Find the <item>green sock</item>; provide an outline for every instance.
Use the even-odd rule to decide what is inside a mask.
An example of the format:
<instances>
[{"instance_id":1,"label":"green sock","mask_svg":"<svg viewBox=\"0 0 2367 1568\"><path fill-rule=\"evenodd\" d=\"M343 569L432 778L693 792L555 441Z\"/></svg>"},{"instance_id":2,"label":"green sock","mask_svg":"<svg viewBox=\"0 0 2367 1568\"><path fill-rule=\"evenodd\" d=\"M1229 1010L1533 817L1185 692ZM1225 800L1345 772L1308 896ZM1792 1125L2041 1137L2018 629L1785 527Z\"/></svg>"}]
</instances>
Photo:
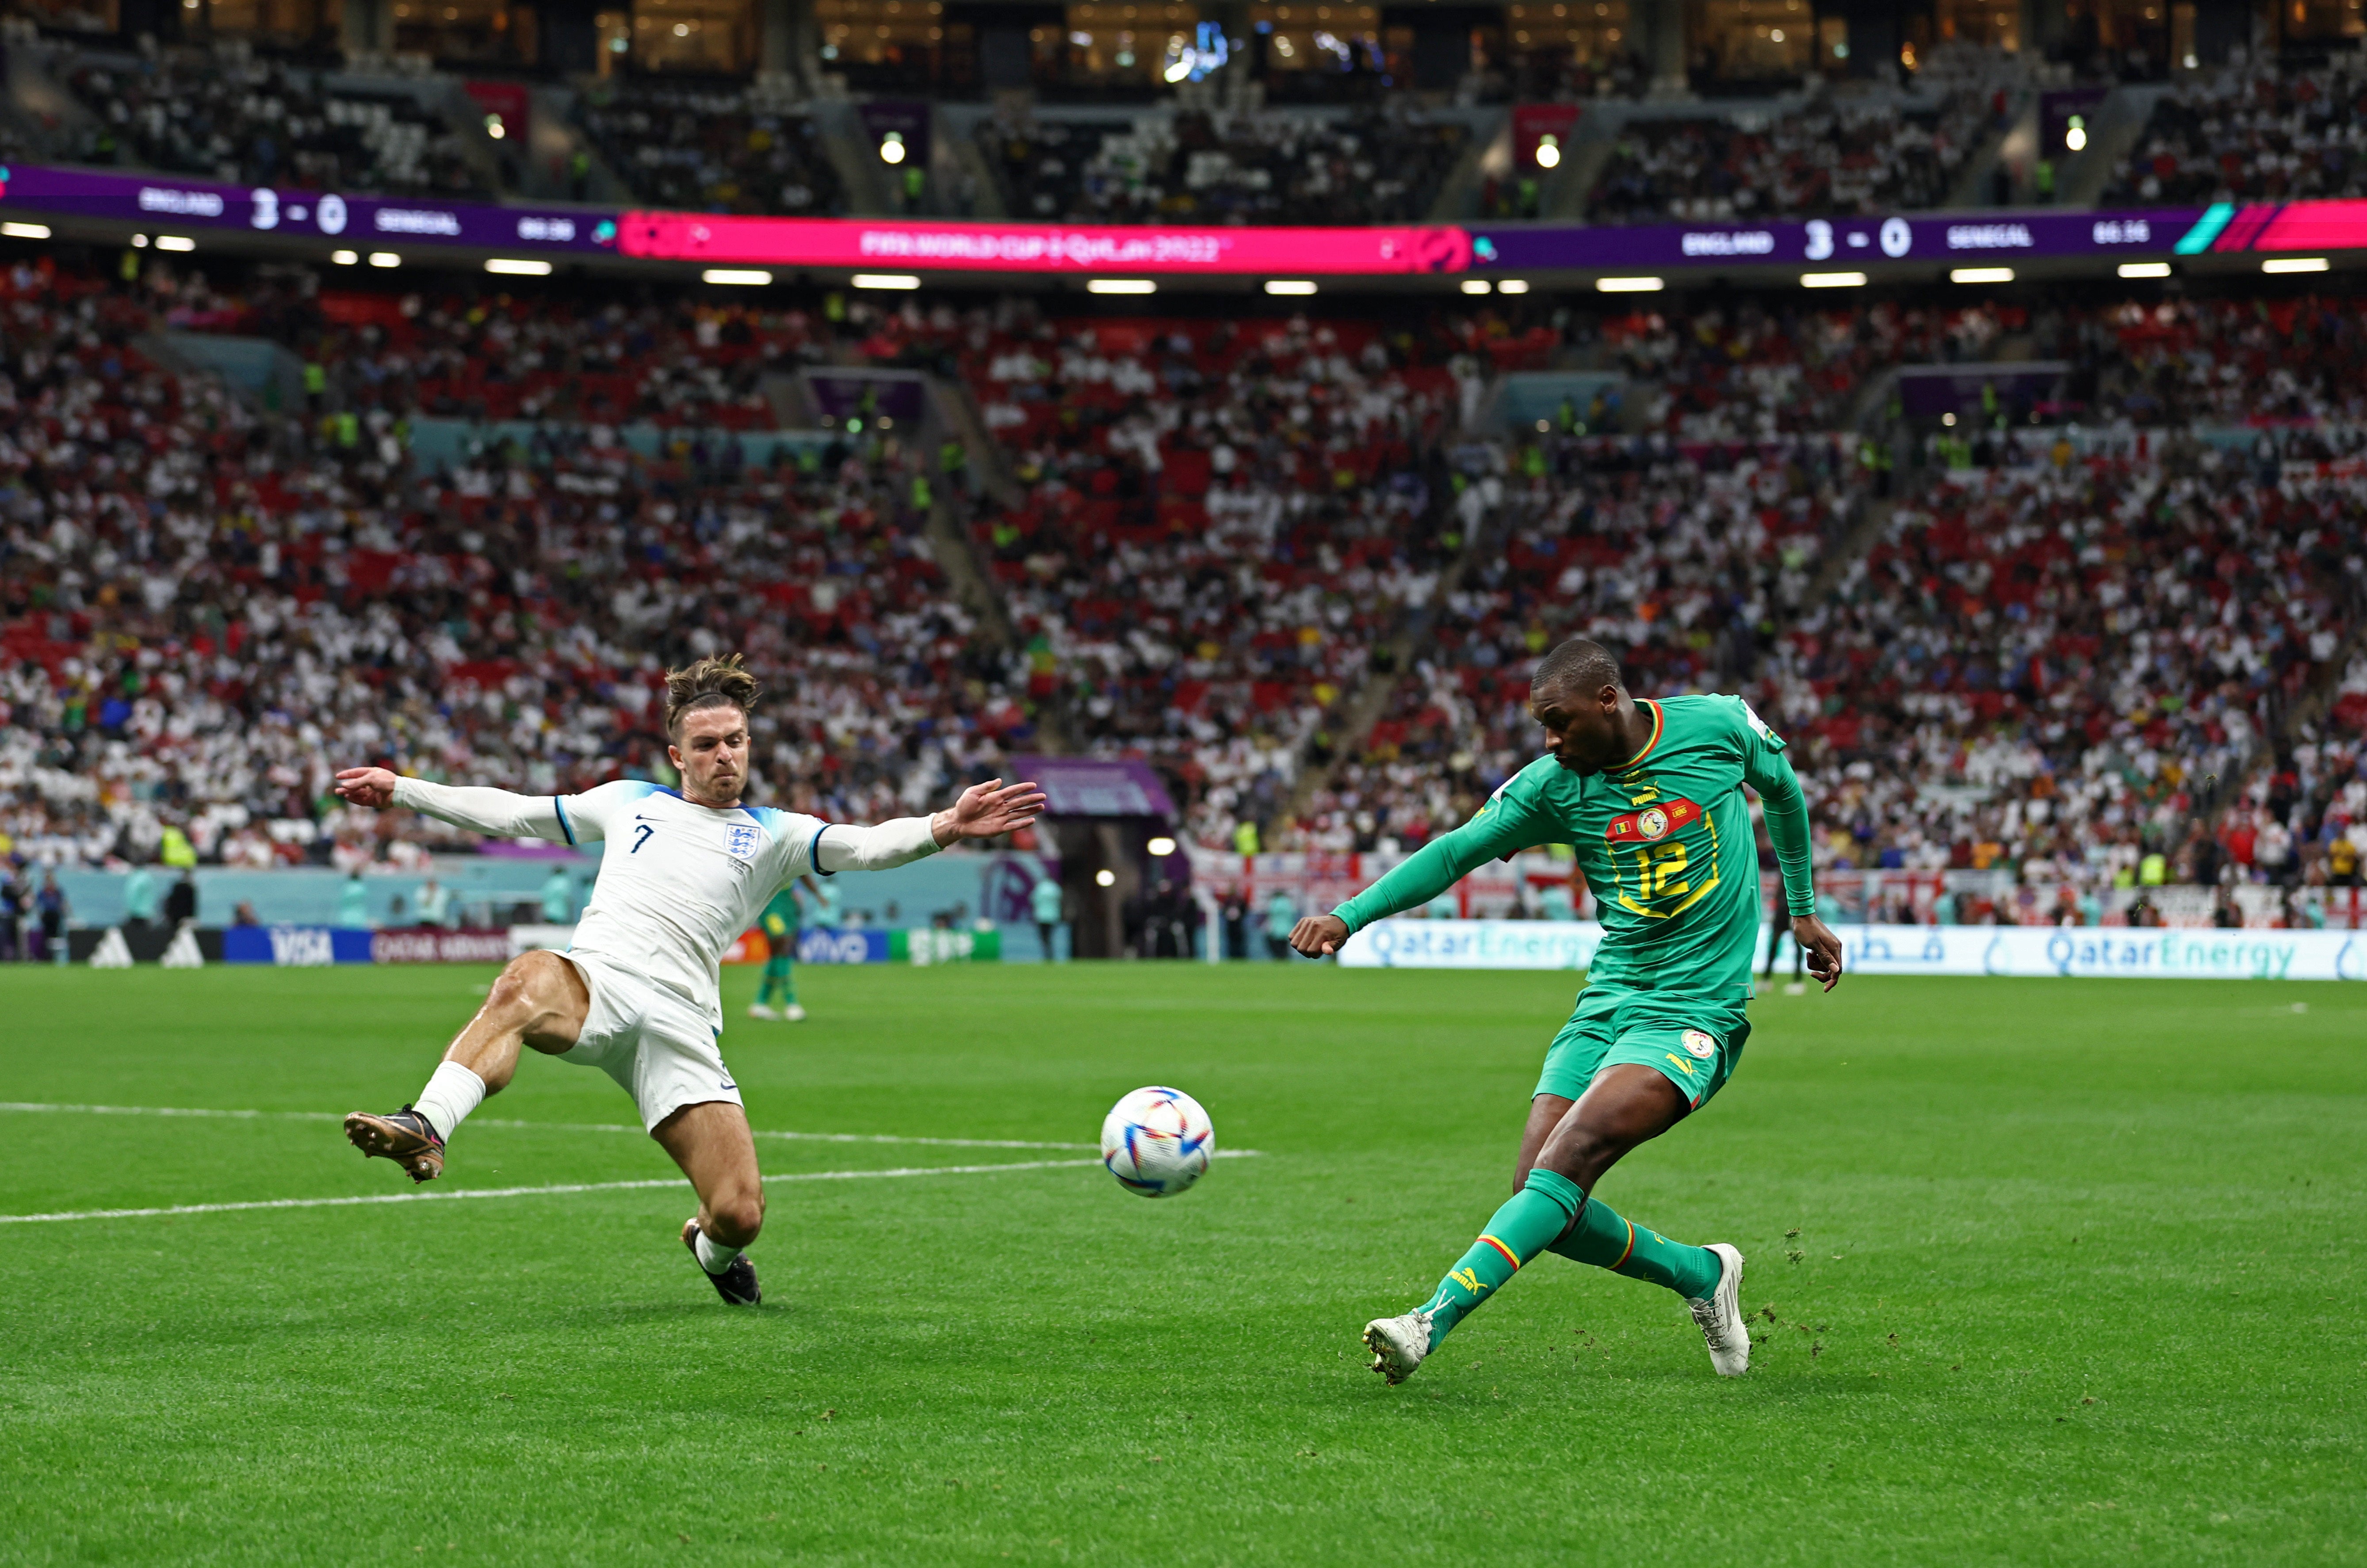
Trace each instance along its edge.
<instances>
[{"instance_id":1,"label":"green sock","mask_svg":"<svg viewBox=\"0 0 2367 1568\"><path fill-rule=\"evenodd\" d=\"M1599 1199L1588 1199L1567 1232L1547 1249L1565 1257L1670 1288L1690 1299L1705 1299L1713 1293L1722 1272L1719 1258L1705 1248L1677 1243L1624 1219Z\"/></svg>"},{"instance_id":2,"label":"green sock","mask_svg":"<svg viewBox=\"0 0 2367 1568\"><path fill-rule=\"evenodd\" d=\"M1495 1212L1478 1241L1440 1283L1433 1297L1420 1309L1432 1314L1431 1341L1434 1346L1461 1319L1508 1281L1522 1266L1538 1255L1562 1233L1584 1203L1583 1190L1555 1172L1533 1168L1523 1188Z\"/></svg>"},{"instance_id":3,"label":"green sock","mask_svg":"<svg viewBox=\"0 0 2367 1568\"><path fill-rule=\"evenodd\" d=\"M777 958L768 960L761 982L758 1002L760 1006L769 1006L776 995L784 997L784 1006L794 1005L795 998L787 963L783 960Z\"/></svg>"}]
</instances>

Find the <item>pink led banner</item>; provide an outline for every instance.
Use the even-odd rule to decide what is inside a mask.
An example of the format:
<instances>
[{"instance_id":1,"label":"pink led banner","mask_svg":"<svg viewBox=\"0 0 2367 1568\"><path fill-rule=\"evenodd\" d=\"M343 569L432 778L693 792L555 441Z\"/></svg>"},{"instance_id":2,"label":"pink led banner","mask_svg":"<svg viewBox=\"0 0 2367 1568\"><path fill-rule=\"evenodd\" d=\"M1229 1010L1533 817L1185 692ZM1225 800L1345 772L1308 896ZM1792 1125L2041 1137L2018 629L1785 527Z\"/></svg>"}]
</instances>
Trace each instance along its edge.
<instances>
[{"instance_id":1,"label":"pink led banner","mask_svg":"<svg viewBox=\"0 0 2367 1568\"><path fill-rule=\"evenodd\" d=\"M619 221L619 250L629 256L726 264L900 269L1271 276L1458 272L1472 265L1471 236L1460 228L1209 228L1087 226L787 219L632 211Z\"/></svg>"},{"instance_id":2,"label":"pink led banner","mask_svg":"<svg viewBox=\"0 0 2367 1568\"><path fill-rule=\"evenodd\" d=\"M2221 250L2245 248L2259 252L2325 249L2331 250L2367 248L2367 200L2350 199L2299 202L2280 206L2248 204L2214 247Z\"/></svg>"}]
</instances>

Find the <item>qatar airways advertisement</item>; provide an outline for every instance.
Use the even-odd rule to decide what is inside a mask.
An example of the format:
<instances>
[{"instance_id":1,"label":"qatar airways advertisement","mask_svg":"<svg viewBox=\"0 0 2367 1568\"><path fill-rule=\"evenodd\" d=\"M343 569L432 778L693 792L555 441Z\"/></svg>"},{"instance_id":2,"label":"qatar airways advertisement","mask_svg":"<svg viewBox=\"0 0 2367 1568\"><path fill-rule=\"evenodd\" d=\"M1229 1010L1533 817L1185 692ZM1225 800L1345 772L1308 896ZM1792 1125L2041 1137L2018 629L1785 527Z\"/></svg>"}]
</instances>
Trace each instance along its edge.
<instances>
[{"instance_id":1,"label":"qatar airways advertisement","mask_svg":"<svg viewBox=\"0 0 2367 1568\"><path fill-rule=\"evenodd\" d=\"M1454 227L1307 228L1087 226L860 220L808 220L633 211L619 222L619 250L629 256L713 263L868 268L1229 275L1297 275L1459 272L1473 265L1470 235Z\"/></svg>"}]
</instances>

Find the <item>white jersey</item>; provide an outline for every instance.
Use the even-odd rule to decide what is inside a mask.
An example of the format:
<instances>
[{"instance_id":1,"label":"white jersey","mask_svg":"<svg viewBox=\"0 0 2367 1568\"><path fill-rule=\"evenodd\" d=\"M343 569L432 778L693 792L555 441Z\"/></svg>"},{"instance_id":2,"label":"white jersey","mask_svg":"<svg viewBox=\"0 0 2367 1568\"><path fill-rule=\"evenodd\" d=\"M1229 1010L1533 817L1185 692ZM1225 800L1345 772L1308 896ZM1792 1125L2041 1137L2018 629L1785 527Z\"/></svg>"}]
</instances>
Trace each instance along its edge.
<instances>
[{"instance_id":1,"label":"white jersey","mask_svg":"<svg viewBox=\"0 0 2367 1568\"><path fill-rule=\"evenodd\" d=\"M881 869L915 859L936 848L928 818L908 818L868 828L828 824L815 817L765 808L703 806L652 783L618 780L568 797L527 797L491 789L445 787L403 778L396 785L395 802L477 831L507 835L530 835L575 845L606 842L590 903L577 925L571 952L614 963L665 987L704 1011L719 1029L719 960L778 890L809 870L824 877L847 869Z\"/></svg>"}]
</instances>

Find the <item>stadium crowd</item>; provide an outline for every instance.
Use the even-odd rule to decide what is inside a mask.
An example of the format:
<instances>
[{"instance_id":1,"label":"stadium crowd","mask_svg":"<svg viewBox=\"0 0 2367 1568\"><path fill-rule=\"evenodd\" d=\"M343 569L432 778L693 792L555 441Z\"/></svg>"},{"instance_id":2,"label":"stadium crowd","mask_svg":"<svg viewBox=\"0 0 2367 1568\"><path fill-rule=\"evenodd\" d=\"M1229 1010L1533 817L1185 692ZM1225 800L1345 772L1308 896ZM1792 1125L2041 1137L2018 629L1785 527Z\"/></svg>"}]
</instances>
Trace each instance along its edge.
<instances>
[{"instance_id":1,"label":"stadium crowd","mask_svg":"<svg viewBox=\"0 0 2367 1568\"><path fill-rule=\"evenodd\" d=\"M405 91L332 90L318 74L233 52L172 51L129 60L83 63L70 72L66 83L102 125L96 142L78 150L84 158L110 163L119 148L151 167L251 186L343 192L357 190L455 197L487 195L487 182L469 158L459 137L443 119Z\"/></svg>"},{"instance_id":2,"label":"stadium crowd","mask_svg":"<svg viewBox=\"0 0 2367 1568\"><path fill-rule=\"evenodd\" d=\"M637 458L599 426L431 469L405 461L395 410L275 416L230 395L217 381L157 366L132 346L163 300L22 266L5 283L7 434L0 438L0 508L5 508L0 765L0 850L50 864L182 854L234 863L416 864L422 846L452 837L429 819L348 814L326 792L338 760L368 754L430 776L556 790L621 776L665 778L658 676L665 658L738 645L776 695L757 723L767 799L860 821L906 811L1033 729L930 555L919 458L889 438L811 445L763 469L681 447ZM303 326L284 299L273 307L283 327ZM336 324L314 319L312 341L334 340Z\"/></svg>"},{"instance_id":3,"label":"stadium crowd","mask_svg":"<svg viewBox=\"0 0 2367 1568\"><path fill-rule=\"evenodd\" d=\"M1435 451L1455 418L1456 373L1477 371L1450 335L1297 318L1283 324L1009 324L1022 329L979 333L963 363L986 422L1010 454L1023 499L980 520L980 538L1014 615L1040 640L1048 676L1073 694L1071 739L1100 748L1139 751L1173 772L1200 840L1231 843L1241 824L1274 818L1316 729L1408 613L1428 601L1452 543L1437 521Z\"/></svg>"},{"instance_id":4,"label":"stadium crowd","mask_svg":"<svg viewBox=\"0 0 2367 1568\"><path fill-rule=\"evenodd\" d=\"M1520 361L1543 326L1490 312L1416 321L1049 318L1026 302L798 311L545 295L381 296L257 278L226 292L157 260L137 285L23 264L0 282L8 427L0 437L0 836L37 863L166 858L405 865L449 836L425 818L348 816L325 793L328 768L363 752L430 775L552 790L664 771L654 676L684 654L744 646L776 696L757 728L764 799L857 820L901 812L1043 741L1150 760L1170 777L1195 841L1217 848L1405 849L1461 818L1535 751L1524 672L1554 640L1583 632L1622 648L1640 691L1740 690L1795 741L1830 869L2019 870L2023 884L2355 879L2367 658L2336 671L2359 626L2367 483L2356 460L2206 439L2157 383L2211 343L2244 375L2279 347L2314 347L2328 368L2291 388L2318 440L2340 442L2350 305L1913 311L1881 304L1772 318L1748 306L1562 317L1553 343L1625 374L1619 396L1507 439L1470 430L1494 365ZM1851 423L1884 364L1975 355L2009 331L2074 352L2079 383L2123 399L2124 438L2017 436L1893 497ZM898 431L741 447L772 420L762 376L825 359L923 365L964 383L993 442L991 486ZM168 324L267 334L314 367L301 406L271 407L141 351ZM959 606L942 555L963 528L1001 605L991 625ZM431 461L411 445L427 421L538 420ZM2327 712L2294 729L2291 705L2329 688ZM621 421L672 432L631 450Z\"/></svg>"},{"instance_id":5,"label":"stadium crowd","mask_svg":"<svg viewBox=\"0 0 2367 1568\"><path fill-rule=\"evenodd\" d=\"M1463 124L1394 107L1331 114L1277 111L1257 114L1161 111L1121 125L1003 115L980 122L978 138L1013 217L1098 223L1198 222L1204 223L1353 225L1424 221L1468 138Z\"/></svg>"},{"instance_id":6,"label":"stadium crowd","mask_svg":"<svg viewBox=\"0 0 2367 1568\"><path fill-rule=\"evenodd\" d=\"M674 210L785 216L835 216L847 210L844 187L813 119L763 101L749 89L721 85L683 85L632 80L604 86L578 109L583 130L640 201Z\"/></svg>"},{"instance_id":7,"label":"stadium crowd","mask_svg":"<svg viewBox=\"0 0 2367 1568\"><path fill-rule=\"evenodd\" d=\"M2356 198L2367 191L2361 161L2367 156L2367 80L2347 62L2316 69L2282 69L2242 64L2187 80L2158 100L2133 152L2121 163L2102 199L2105 203L2194 204L2230 200L2274 200Z\"/></svg>"},{"instance_id":8,"label":"stadium crowd","mask_svg":"<svg viewBox=\"0 0 2367 1568\"><path fill-rule=\"evenodd\" d=\"M1999 97L1995 90L1976 86L1948 92L1931 104L1916 99L1823 99L1781 115L1633 119L1625 128L1588 200L1590 221L1614 222L1858 215L1940 206L1994 127Z\"/></svg>"}]
</instances>

